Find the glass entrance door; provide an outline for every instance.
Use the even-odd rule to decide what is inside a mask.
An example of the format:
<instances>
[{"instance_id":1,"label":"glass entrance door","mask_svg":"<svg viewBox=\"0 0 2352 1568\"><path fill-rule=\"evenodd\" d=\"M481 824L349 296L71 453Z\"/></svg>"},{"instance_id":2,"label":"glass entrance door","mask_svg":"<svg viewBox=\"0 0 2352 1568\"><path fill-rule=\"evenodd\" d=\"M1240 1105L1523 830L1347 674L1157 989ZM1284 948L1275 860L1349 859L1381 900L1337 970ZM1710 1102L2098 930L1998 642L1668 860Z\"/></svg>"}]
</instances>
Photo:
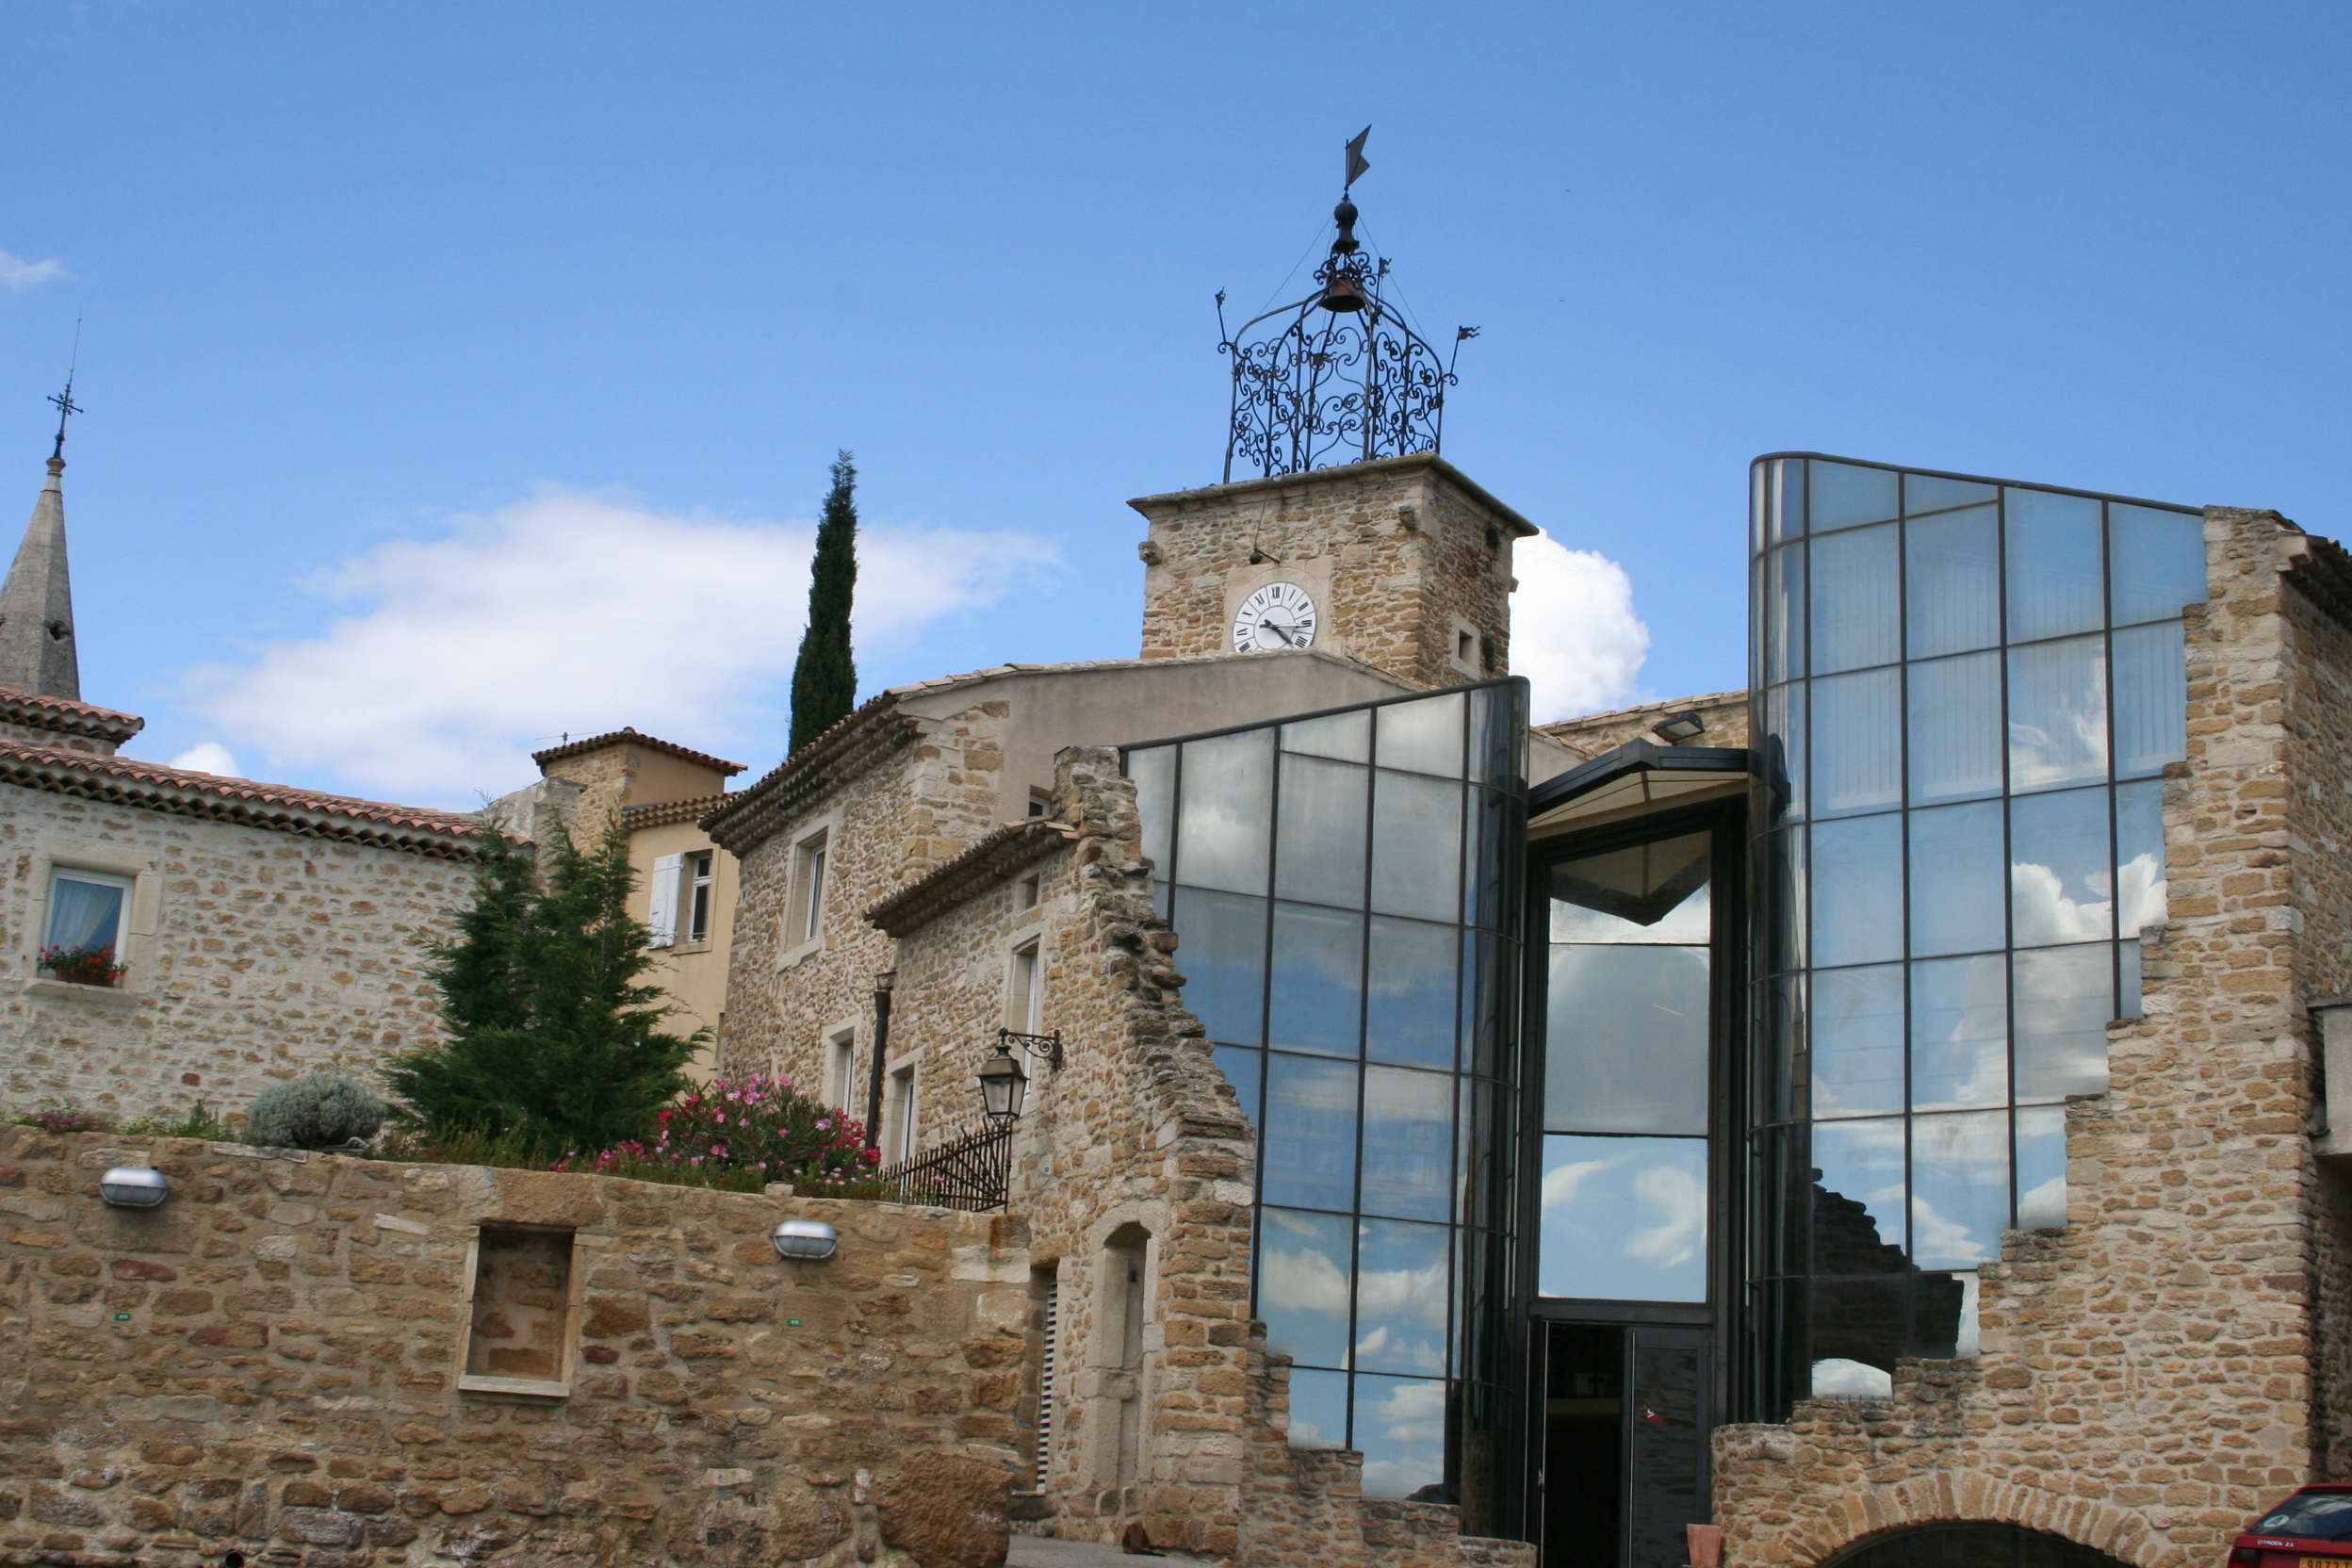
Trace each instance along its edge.
<instances>
[{"instance_id":1,"label":"glass entrance door","mask_svg":"<svg viewBox=\"0 0 2352 1568\"><path fill-rule=\"evenodd\" d=\"M1708 1350L1707 1331L1689 1327L1554 1322L1543 1339L1544 1362L1538 1383L1544 1393L1541 1481L1543 1568L1675 1568L1687 1560L1685 1527L1708 1517L1705 1408Z\"/></svg>"}]
</instances>

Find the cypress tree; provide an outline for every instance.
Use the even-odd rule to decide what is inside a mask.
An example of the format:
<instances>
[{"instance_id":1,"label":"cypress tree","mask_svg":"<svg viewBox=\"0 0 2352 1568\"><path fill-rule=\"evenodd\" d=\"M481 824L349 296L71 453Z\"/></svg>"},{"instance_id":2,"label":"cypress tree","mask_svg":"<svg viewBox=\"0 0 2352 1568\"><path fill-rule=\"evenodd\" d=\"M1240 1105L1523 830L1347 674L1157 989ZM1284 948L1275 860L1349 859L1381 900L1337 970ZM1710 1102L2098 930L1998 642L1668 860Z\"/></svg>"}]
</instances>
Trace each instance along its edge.
<instances>
[{"instance_id":1,"label":"cypress tree","mask_svg":"<svg viewBox=\"0 0 2352 1568\"><path fill-rule=\"evenodd\" d=\"M812 563L808 622L793 671L790 750L796 752L855 709L857 682L851 638L851 613L857 572L855 487L857 472L845 449L831 466L832 483L818 528Z\"/></svg>"},{"instance_id":2,"label":"cypress tree","mask_svg":"<svg viewBox=\"0 0 2352 1568\"><path fill-rule=\"evenodd\" d=\"M596 1152L650 1131L656 1112L688 1085L678 1069L693 1056L706 1032L681 1038L660 1030L669 1012L658 988L639 983L657 961L648 949L649 929L625 912L636 878L628 859L628 837L614 813L594 851L582 851L550 816L540 836L550 842L542 875L530 847L501 843L489 850L478 871L476 902L459 920L455 939L433 947L431 977L440 993L447 1042L408 1051L387 1063L384 1080L405 1102L405 1118L439 1136L476 1135L529 1158Z\"/></svg>"}]
</instances>

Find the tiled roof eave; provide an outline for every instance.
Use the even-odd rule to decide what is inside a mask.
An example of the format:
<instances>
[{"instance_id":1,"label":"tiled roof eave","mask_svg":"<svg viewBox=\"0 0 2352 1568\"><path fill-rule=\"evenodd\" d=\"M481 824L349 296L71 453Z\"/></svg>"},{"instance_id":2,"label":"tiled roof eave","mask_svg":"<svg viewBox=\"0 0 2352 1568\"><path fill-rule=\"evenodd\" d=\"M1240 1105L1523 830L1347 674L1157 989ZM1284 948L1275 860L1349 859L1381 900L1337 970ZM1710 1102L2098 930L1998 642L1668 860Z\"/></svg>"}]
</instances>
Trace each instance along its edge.
<instances>
[{"instance_id":1,"label":"tiled roof eave","mask_svg":"<svg viewBox=\"0 0 2352 1568\"><path fill-rule=\"evenodd\" d=\"M736 797L727 792L721 792L674 801L623 807L622 816L625 826L632 830L685 823L694 823L726 806Z\"/></svg>"},{"instance_id":2,"label":"tiled roof eave","mask_svg":"<svg viewBox=\"0 0 2352 1568\"><path fill-rule=\"evenodd\" d=\"M543 768L549 762L622 745L638 745L730 776L747 770L745 766L625 727L621 730L594 736L531 753L532 760Z\"/></svg>"},{"instance_id":3,"label":"tiled roof eave","mask_svg":"<svg viewBox=\"0 0 2352 1568\"><path fill-rule=\"evenodd\" d=\"M308 797L278 787L218 780L120 760L17 744L0 744L0 783L118 805L337 841L353 842L444 859L476 859L483 828L467 817L386 806L379 813L337 808L318 803L340 797Z\"/></svg>"},{"instance_id":4,"label":"tiled roof eave","mask_svg":"<svg viewBox=\"0 0 2352 1568\"><path fill-rule=\"evenodd\" d=\"M893 938L902 937L995 881L1045 854L1078 841L1078 829L1046 818L1004 825L936 870L863 910L862 918Z\"/></svg>"},{"instance_id":5,"label":"tiled roof eave","mask_svg":"<svg viewBox=\"0 0 2352 1568\"><path fill-rule=\"evenodd\" d=\"M61 734L86 736L120 744L144 728L144 718L69 699L0 687L0 721Z\"/></svg>"}]
</instances>

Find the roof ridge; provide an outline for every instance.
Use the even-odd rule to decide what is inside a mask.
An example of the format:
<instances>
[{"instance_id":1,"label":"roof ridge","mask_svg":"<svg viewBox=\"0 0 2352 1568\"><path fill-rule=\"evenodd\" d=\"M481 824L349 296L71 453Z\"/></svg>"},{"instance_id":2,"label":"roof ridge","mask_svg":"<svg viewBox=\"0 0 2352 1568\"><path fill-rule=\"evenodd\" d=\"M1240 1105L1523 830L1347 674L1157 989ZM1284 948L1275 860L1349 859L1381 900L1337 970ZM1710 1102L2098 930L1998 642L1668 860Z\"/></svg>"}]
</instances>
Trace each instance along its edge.
<instances>
[{"instance_id":1,"label":"roof ridge","mask_svg":"<svg viewBox=\"0 0 2352 1568\"><path fill-rule=\"evenodd\" d=\"M731 761L623 727L621 729L565 743L531 754L532 760L543 769L548 761L577 756L620 744L640 745L705 766L729 776L746 771L746 765Z\"/></svg>"}]
</instances>

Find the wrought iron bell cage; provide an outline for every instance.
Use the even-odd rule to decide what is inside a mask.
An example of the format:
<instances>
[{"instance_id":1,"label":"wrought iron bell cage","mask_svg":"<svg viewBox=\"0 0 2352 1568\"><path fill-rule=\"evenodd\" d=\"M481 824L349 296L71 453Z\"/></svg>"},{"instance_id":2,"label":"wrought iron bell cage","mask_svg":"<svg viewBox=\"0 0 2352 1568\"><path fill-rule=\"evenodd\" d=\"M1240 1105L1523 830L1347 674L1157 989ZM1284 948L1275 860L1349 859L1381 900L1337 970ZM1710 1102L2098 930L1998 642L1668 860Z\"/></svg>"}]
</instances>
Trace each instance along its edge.
<instances>
[{"instance_id":1,"label":"wrought iron bell cage","mask_svg":"<svg viewBox=\"0 0 2352 1568\"><path fill-rule=\"evenodd\" d=\"M1462 342L1478 335L1475 327L1459 327L1451 351L1445 358L1404 319L1381 292L1391 263L1365 251L1353 233L1360 211L1346 195L1332 213L1338 231L1328 256L1315 272L1315 289L1305 298L1269 310L1227 332L1222 291L1217 296L1221 352L1232 356L1232 398L1224 479L1273 476L1346 464L1440 450L1446 390L1456 384L1454 365Z\"/></svg>"}]
</instances>

